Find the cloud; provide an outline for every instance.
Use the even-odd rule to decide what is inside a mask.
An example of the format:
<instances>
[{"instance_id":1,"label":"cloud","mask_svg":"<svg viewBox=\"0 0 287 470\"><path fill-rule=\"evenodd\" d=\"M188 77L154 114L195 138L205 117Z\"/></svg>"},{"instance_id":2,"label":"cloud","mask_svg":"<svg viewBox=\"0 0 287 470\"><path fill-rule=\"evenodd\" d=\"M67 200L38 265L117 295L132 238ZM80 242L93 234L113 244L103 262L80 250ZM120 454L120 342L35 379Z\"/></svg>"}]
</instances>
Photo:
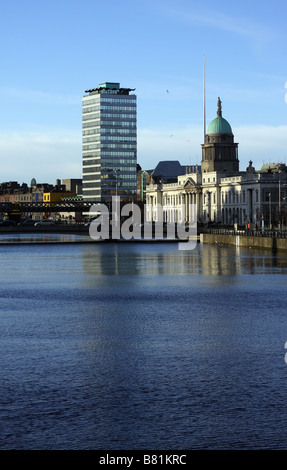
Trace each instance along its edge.
<instances>
[{"instance_id":1,"label":"cloud","mask_svg":"<svg viewBox=\"0 0 287 470\"><path fill-rule=\"evenodd\" d=\"M255 40L266 41L269 39L272 33L264 24L264 27L259 24L244 17L228 15L215 10L200 8L200 10L196 10L196 8L193 4L189 12L187 8L181 9L180 7L174 8L167 6L165 9L166 13L174 19L178 19L182 22L201 25L215 28L223 31L227 31L241 36L242 37L247 37Z\"/></svg>"},{"instance_id":2,"label":"cloud","mask_svg":"<svg viewBox=\"0 0 287 470\"><path fill-rule=\"evenodd\" d=\"M2 163L0 179L6 181L30 182L33 177L39 182L45 182L54 183L57 178L81 178L82 170L81 141L81 131L75 131L67 128L45 129L35 127L32 132L0 132L0 155ZM191 125L177 128L165 126L150 128L138 127L138 162L143 169L153 169L161 160L178 160L182 165L201 164L201 145L203 141L203 132L202 125ZM286 162L286 144L287 126L249 125L245 126L233 126L234 140L239 143L239 151L240 169L244 171L251 159L256 169L260 169L263 163Z\"/></svg>"},{"instance_id":3,"label":"cloud","mask_svg":"<svg viewBox=\"0 0 287 470\"><path fill-rule=\"evenodd\" d=\"M26 102L36 104L47 105L77 105L81 104L81 96L68 95L57 93L50 93L45 91L39 90L26 89L11 87L2 87L0 90L0 97L11 100L12 99L18 102Z\"/></svg>"},{"instance_id":4,"label":"cloud","mask_svg":"<svg viewBox=\"0 0 287 470\"><path fill-rule=\"evenodd\" d=\"M142 128L138 130L138 162L143 169L151 169L155 167L159 161L166 160L178 160L182 165L197 164L201 164L201 145L203 141L203 135L202 126L193 126L181 129L161 128L151 130ZM286 158L286 144L287 126L252 125L233 127L234 141L239 143L239 153L240 169L244 171L247 166L251 159L256 169L260 169L263 163L274 162L285 162Z\"/></svg>"},{"instance_id":5,"label":"cloud","mask_svg":"<svg viewBox=\"0 0 287 470\"><path fill-rule=\"evenodd\" d=\"M35 130L32 132L10 132L0 133L0 149L1 161L6 163L2 165L1 174L1 181L7 181L30 182L31 178L35 177L38 182L49 182L53 183L57 178L81 178L81 133L65 129L56 130L50 129L45 131L39 130Z\"/></svg>"},{"instance_id":6,"label":"cloud","mask_svg":"<svg viewBox=\"0 0 287 470\"><path fill-rule=\"evenodd\" d=\"M188 127L180 129L168 128L138 129L138 162L145 170L156 166L159 161L164 160L178 160L181 164L200 163L201 157L201 145L203 137L202 127L198 126L193 126L192 128Z\"/></svg>"},{"instance_id":7,"label":"cloud","mask_svg":"<svg viewBox=\"0 0 287 470\"><path fill-rule=\"evenodd\" d=\"M249 125L247 126L242 126L233 129L236 142L239 142L239 158L241 162L243 159L246 164L250 159L254 162L257 169L262 166L263 163L273 163L278 162L282 163L286 162L287 125L276 126L264 125Z\"/></svg>"}]
</instances>

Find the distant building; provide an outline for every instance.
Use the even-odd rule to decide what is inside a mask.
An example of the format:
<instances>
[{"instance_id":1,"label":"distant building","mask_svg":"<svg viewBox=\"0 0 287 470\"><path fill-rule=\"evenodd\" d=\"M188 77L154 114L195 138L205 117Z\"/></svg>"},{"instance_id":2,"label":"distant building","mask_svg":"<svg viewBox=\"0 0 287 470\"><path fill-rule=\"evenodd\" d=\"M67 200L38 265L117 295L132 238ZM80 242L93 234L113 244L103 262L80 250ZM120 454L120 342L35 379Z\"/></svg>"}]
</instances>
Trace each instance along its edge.
<instances>
[{"instance_id":1,"label":"distant building","mask_svg":"<svg viewBox=\"0 0 287 470\"><path fill-rule=\"evenodd\" d=\"M22 213L23 218L24 217L31 214L29 210L29 203L39 203L43 202L52 203L60 202L68 197L76 197L76 192L66 189L66 185L62 184L60 180L56 180L56 184L54 185L47 183L40 183L39 185L33 177L30 184L22 183L21 186L17 181L0 183L0 203L8 203L21 204L28 203L27 207L27 211ZM69 181L70 187L73 187L73 183L77 180L64 180ZM38 217L40 213L33 211L33 217Z\"/></svg>"},{"instance_id":2,"label":"distant building","mask_svg":"<svg viewBox=\"0 0 287 470\"><path fill-rule=\"evenodd\" d=\"M87 201L111 201L112 196L117 195L126 200L136 198L137 184L137 113L136 96L131 88L122 88L119 83L104 82L97 88L87 90L82 100L82 160L83 198Z\"/></svg>"},{"instance_id":3,"label":"distant building","mask_svg":"<svg viewBox=\"0 0 287 470\"><path fill-rule=\"evenodd\" d=\"M137 173L137 197L138 201L140 201L145 202L146 198L146 189L147 185L149 185L151 181L151 176L153 172L153 170L143 170L139 169Z\"/></svg>"},{"instance_id":4,"label":"distant building","mask_svg":"<svg viewBox=\"0 0 287 470\"><path fill-rule=\"evenodd\" d=\"M52 190L43 194L43 202L49 202L54 203L63 201L63 199L69 197L73 197L77 194L69 191L62 190L64 191L59 191L56 189L52 189Z\"/></svg>"},{"instance_id":5,"label":"distant building","mask_svg":"<svg viewBox=\"0 0 287 470\"><path fill-rule=\"evenodd\" d=\"M176 181L178 176L185 174L187 168L183 166L177 161L160 161L152 173L151 177L154 184L159 182L164 183L171 183Z\"/></svg>"},{"instance_id":6,"label":"distant building","mask_svg":"<svg viewBox=\"0 0 287 470\"><path fill-rule=\"evenodd\" d=\"M78 195L81 195L82 193L82 179L63 179L62 182L65 187L67 191L69 191Z\"/></svg>"},{"instance_id":7,"label":"distant building","mask_svg":"<svg viewBox=\"0 0 287 470\"><path fill-rule=\"evenodd\" d=\"M234 142L234 137L229 123L222 118L221 103L219 98L217 116L208 127L202 147L202 160L200 169L195 167L188 168L184 174L179 174L180 164L172 162L168 165L161 162L152 174L152 180L146 189L146 197L148 209L148 220L159 220L159 210L163 210L164 221L179 222L189 222L188 204L195 204L197 208L197 221L206 224L215 223L230 226L235 224L239 226L265 228L286 226L287 210L287 168L285 164L266 164L257 172L250 161L245 171L239 171L238 144ZM182 212L182 204L186 210Z\"/></svg>"}]
</instances>

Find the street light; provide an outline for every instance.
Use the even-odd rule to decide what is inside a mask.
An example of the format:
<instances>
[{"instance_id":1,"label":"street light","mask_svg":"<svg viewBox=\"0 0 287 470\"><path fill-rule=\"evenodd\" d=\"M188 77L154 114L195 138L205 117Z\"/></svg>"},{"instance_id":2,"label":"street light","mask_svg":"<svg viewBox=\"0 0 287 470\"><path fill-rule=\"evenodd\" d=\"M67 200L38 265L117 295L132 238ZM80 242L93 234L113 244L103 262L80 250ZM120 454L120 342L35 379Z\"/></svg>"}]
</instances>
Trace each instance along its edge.
<instances>
[{"instance_id":1,"label":"street light","mask_svg":"<svg viewBox=\"0 0 287 470\"><path fill-rule=\"evenodd\" d=\"M281 230L281 170L279 173L279 201L278 205L279 217L279 227ZM286 187L286 183L282 183L284 184L282 186Z\"/></svg>"},{"instance_id":2,"label":"street light","mask_svg":"<svg viewBox=\"0 0 287 470\"><path fill-rule=\"evenodd\" d=\"M120 173L120 169L116 169L118 170L114 170L115 176L116 174L116 196L117 198L118 186L118 173Z\"/></svg>"},{"instance_id":3,"label":"street light","mask_svg":"<svg viewBox=\"0 0 287 470\"><path fill-rule=\"evenodd\" d=\"M272 228L271 219L271 191L269 194L269 226L270 230Z\"/></svg>"},{"instance_id":4,"label":"street light","mask_svg":"<svg viewBox=\"0 0 287 470\"><path fill-rule=\"evenodd\" d=\"M286 204L286 197L283 197L282 200L283 202L284 200L283 205L283 209L284 207L285 202ZM281 227L283 231L284 229L284 218L282 218L282 227Z\"/></svg>"}]
</instances>

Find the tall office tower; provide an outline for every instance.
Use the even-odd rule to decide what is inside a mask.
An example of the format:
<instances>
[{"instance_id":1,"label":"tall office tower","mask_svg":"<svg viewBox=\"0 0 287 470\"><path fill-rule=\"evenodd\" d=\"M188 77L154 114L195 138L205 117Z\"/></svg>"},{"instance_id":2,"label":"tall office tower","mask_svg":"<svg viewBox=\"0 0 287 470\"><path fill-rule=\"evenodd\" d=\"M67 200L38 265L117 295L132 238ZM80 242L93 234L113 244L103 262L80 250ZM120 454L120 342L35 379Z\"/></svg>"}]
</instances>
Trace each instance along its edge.
<instances>
[{"instance_id":1,"label":"tall office tower","mask_svg":"<svg viewBox=\"0 0 287 470\"><path fill-rule=\"evenodd\" d=\"M129 94L134 90L127 88L121 88L119 83L104 82L100 84L98 88L87 90L82 100L82 158L83 196L85 201L100 202L109 202L113 196L119 196L123 199L130 200L136 196L137 182L137 125L136 94Z\"/></svg>"}]
</instances>

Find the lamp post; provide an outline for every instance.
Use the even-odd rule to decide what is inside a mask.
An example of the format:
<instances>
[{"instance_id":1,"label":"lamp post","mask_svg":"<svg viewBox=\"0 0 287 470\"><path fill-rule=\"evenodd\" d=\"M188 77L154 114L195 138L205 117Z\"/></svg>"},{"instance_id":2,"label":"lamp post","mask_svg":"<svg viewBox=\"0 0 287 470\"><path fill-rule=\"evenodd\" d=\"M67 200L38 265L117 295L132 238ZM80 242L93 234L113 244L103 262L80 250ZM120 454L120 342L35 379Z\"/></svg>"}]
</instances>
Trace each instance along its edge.
<instances>
[{"instance_id":1,"label":"lamp post","mask_svg":"<svg viewBox=\"0 0 287 470\"><path fill-rule=\"evenodd\" d=\"M270 230L272 228L271 219L271 191L269 194L269 226Z\"/></svg>"},{"instance_id":2,"label":"lamp post","mask_svg":"<svg viewBox=\"0 0 287 470\"><path fill-rule=\"evenodd\" d=\"M278 202L279 222L279 231L281 228L281 171L279 171L278 184L279 193L278 198L279 198Z\"/></svg>"},{"instance_id":3,"label":"lamp post","mask_svg":"<svg viewBox=\"0 0 287 470\"><path fill-rule=\"evenodd\" d=\"M118 174L121 172L119 171L121 170L117 169L112 172L115 174L116 180L116 209L117 207L115 216L116 224L117 226L118 224L118 214L117 212L118 208L117 203L118 205L118 199L117 201L118 195Z\"/></svg>"},{"instance_id":4,"label":"lamp post","mask_svg":"<svg viewBox=\"0 0 287 470\"><path fill-rule=\"evenodd\" d=\"M279 217L279 229L281 229L282 222L281 211L281 171L279 174L279 201L278 205ZM285 186L286 188L286 183L284 183L282 184L283 188L283 193L284 195ZM284 200L286 199L284 198L283 198Z\"/></svg>"},{"instance_id":5,"label":"lamp post","mask_svg":"<svg viewBox=\"0 0 287 470\"><path fill-rule=\"evenodd\" d=\"M283 208L284 210L284 206L286 201L286 197L284 197L282 198L283 202ZM282 230L284 230L284 218L282 218Z\"/></svg>"}]
</instances>

